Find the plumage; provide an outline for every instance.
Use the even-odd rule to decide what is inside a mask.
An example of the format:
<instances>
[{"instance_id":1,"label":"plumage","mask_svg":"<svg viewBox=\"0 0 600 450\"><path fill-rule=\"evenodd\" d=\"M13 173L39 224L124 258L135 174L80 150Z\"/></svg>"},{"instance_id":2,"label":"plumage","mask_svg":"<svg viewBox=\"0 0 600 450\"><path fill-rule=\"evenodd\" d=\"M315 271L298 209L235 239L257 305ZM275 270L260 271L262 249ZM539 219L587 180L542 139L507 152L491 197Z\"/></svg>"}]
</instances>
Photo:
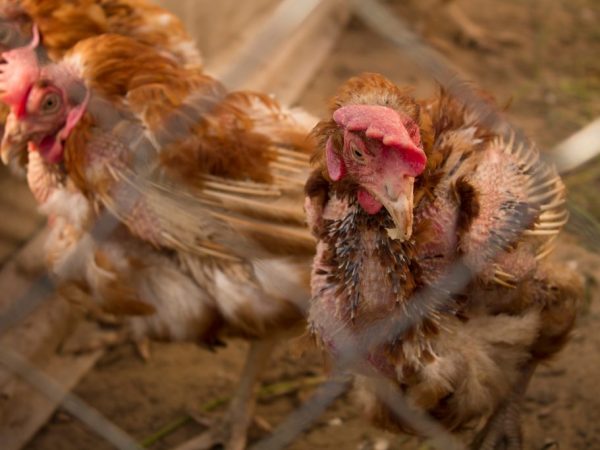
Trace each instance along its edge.
<instances>
[{"instance_id":1,"label":"plumage","mask_svg":"<svg viewBox=\"0 0 600 450\"><path fill-rule=\"evenodd\" d=\"M145 0L76 0L67 2L51 0L0 0L0 53L28 45L37 34L41 34L43 45L37 48L37 58L58 60L79 42L88 38L108 33L123 35L156 48L162 55L190 68L201 69L202 59L194 41L190 38L179 19L169 12ZM26 162L25 156L21 161L11 160L11 168L19 174ZM8 115L7 107L0 105L0 120L3 125Z\"/></svg>"},{"instance_id":2,"label":"plumage","mask_svg":"<svg viewBox=\"0 0 600 450\"><path fill-rule=\"evenodd\" d=\"M315 145L307 135L314 122L304 113L286 109L266 95L250 92L228 92L220 83L195 68L184 66L151 47L125 36L106 34L78 42L59 62L42 65L34 58L22 58L33 63L17 72L28 76L12 79L15 60L8 58L0 78L0 86L13 86L24 98L4 97L11 105L2 147L6 159L19 158L29 148L29 186L50 218L51 234L46 248L56 280L75 285L107 312L127 316L134 336L173 340L187 340L211 345L229 334L254 339L272 339L289 334L301 326L309 295L310 260L314 251L314 239L306 228L303 210L303 183L310 170L309 159ZM36 52L31 45L18 50L23 55ZM239 437L234 446L245 442L245 436Z\"/></svg>"},{"instance_id":3,"label":"plumage","mask_svg":"<svg viewBox=\"0 0 600 450\"><path fill-rule=\"evenodd\" d=\"M307 218L318 241L312 276L312 298L309 316L310 330L334 357L349 347L348 339L365 346L367 367L360 367L364 396L373 420L388 428L411 432L411 424L403 423L374 392L370 371L389 379L408 400L457 433L479 428L493 415L507 414L507 401L523 389L536 364L556 354L566 342L575 319L576 303L582 292L579 276L546 258L566 219L564 187L555 170L541 162L534 145L516 145L513 138L507 141L486 127L461 102L442 91L433 98L419 102L378 74L365 74L346 82L331 104L333 120L324 120L313 131L321 145L313 158L316 168L306 187ZM503 438L516 438L501 424L484 429L472 444L498 448ZM397 113L401 120L386 132L369 138L370 130L380 128L381 113L371 114L373 104L388 109L385 114ZM364 115L362 127L349 128L335 112L349 106ZM416 176L405 159L420 149L428 161ZM467 287L446 278L449 270L471 274ZM342 179L332 179L331 159L336 174L341 163L347 169ZM381 340L367 341L373 329Z\"/></svg>"},{"instance_id":4,"label":"plumage","mask_svg":"<svg viewBox=\"0 0 600 450\"><path fill-rule=\"evenodd\" d=\"M188 35L181 22L176 16L146 0L75 0L66 2L55 0L3 0L0 4L0 15L3 19L1 30L0 49L4 51L23 46L32 39L32 26L37 26L43 38L44 48L52 60L58 60L79 42L88 38L108 33L117 34L133 38L143 43L154 46L165 56L172 58L181 64L200 67L201 59L194 42Z\"/></svg>"},{"instance_id":5,"label":"plumage","mask_svg":"<svg viewBox=\"0 0 600 450\"><path fill-rule=\"evenodd\" d=\"M38 111L30 109L19 120L13 113L9 119L4 144L19 149L26 143L38 150L31 165L31 188L41 202L54 195L49 184L85 199L89 216L107 209L122 221L128 233L152 245L152 251L180 251L184 260L217 255L217 266L244 265L244 253L236 254L235 244L254 246L260 257L288 257L290 248L295 249L295 255L310 256L315 241L305 229L302 208L302 178L307 171L312 144L306 137L307 125L265 95L247 92L229 93L215 80L194 69L182 67L149 47L119 35L104 35L80 42L59 63L43 66L34 88L27 90L30 103L40 89L44 92L53 89L71 93L83 87L90 99L64 97L65 109L85 108L85 112L65 138L60 139L60 119L40 128ZM58 150L59 160L48 161L43 150L49 141ZM202 216L209 216L214 223L203 228ZM243 276L253 277L251 270Z\"/></svg>"}]
</instances>

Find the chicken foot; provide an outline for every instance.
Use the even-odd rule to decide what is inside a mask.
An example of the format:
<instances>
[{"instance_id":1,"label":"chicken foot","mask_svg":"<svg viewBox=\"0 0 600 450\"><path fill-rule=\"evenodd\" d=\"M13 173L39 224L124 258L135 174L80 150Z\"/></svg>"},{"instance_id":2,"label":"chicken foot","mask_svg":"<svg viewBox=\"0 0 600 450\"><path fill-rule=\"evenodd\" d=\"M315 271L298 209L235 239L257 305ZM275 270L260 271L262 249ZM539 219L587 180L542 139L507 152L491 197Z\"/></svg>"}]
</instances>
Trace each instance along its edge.
<instances>
[{"instance_id":1,"label":"chicken foot","mask_svg":"<svg viewBox=\"0 0 600 450\"><path fill-rule=\"evenodd\" d=\"M256 403L255 389L260 375L265 367L274 346L275 342L271 340L252 341L246 359L240 382L224 417L209 430L177 447L175 450L206 450L220 448L227 450L242 450L246 448L248 430L253 420Z\"/></svg>"},{"instance_id":2,"label":"chicken foot","mask_svg":"<svg viewBox=\"0 0 600 450\"><path fill-rule=\"evenodd\" d=\"M523 369L522 376L515 386L510 396L496 409L495 413L491 416L483 430L480 431L474 439L470 447L471 450L522 450L523 446L520 411L523 398L536 367L536 363L528 363Z\"/></svg>"},{"instance_id":3,"label":"chicken foot","mask_svg":"<svg viewBox=\"0 0 600 450\"><path fill-rule=\"evenodd\" d=\"M105 350L126 344L133 343L137 353L144 361L148 361L151 357L150 350L150 340L147 338L134 338L129 330L123 326L104 329L97 323L86 320L82 320L78 327L74 331L61 345L61 352L64 354L80 354L94 352L100 350Z\"/></svg>"}]
</instances>

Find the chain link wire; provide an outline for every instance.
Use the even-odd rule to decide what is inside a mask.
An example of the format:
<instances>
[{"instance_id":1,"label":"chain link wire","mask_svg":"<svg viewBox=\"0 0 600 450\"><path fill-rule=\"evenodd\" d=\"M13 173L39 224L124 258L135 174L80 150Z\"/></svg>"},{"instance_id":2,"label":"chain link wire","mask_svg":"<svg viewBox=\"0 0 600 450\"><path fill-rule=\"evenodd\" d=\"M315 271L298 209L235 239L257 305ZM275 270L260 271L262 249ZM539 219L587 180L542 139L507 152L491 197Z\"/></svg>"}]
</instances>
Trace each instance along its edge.
<instances>
[{"instance_id":1,"label":"chain link wire","mask_svg":"<svg viewBox=\"0 0 600 450\"><path fill-rule=\"evenodd\" d=\"M49 399L59 403L76 417L91 428L94 432L121 450L135 449L139 448L132 437L112 423L74 394L63 391L57 383L32 364L8 349L0 349L0 362L4 367L20 377ZM261 34L259 39L225 75L224 83L233 88L249 77L260 65L263 58L276 48L277 42L289 31L298 27L313 11L318 5L318 1L305 2L300 7L295 2L287 0L282 3ZM43 303L54 295L57 287L51 276L47 272L32 282L26 293L14 300L0 316L0 337L4 336L8 331L17 326ZM138 123L138 127L131 125L127 132L128 143L136 157L133 164L133 171L139 179L150 177L156 166L157 143ZM217 98L192 99L194 106L194 115L182 123L181 116L177 112L165 120L164 127L168 131L167 136L160 144L164 146L190 133L191 125L215 107ZM97 243L104 241L120 226L120 221L108 211L103 211L96 220L90 234L91 238ZM125 182L120 182L116 188L119 201L118 207L119 211L129 211L143 194ZM112 127L116 133L122 118L119 112L105 102L95 109L104 126ZM75 248L70 259L75 260L79 251L85 251L80 242Z\"/></svg>"},{"instance_id":2,"label":"chain link wire","mask_svg":"<svg viewBox=\"0 0 600 450\"><path fill-rule=\"evenodd\" d=\"M532 145L530 141L522 130L509 123L490 103L481 98L472 85L462 80L457 70L438 53L426 44L389 8L378 0L351 0L354 12L370 29L395 45L400 52L411 57L413 61L419 65L438 83L454 96L462 101L469 110L477 114L482 124L517 145ZM406 309L376 322L356 335L345 332L345 324L339 322L332 326L334 345L338 354L335 362L341 369L359 372L364 369L369 349L375 348L392 338L399 339L410 329L432 313L447 304L453 294L459 294L473 279L478 270L466 270L460 259L436 282L416 293L406 303ZM457 440L426 414L412 409L397 389L376 375L369 375L378 382L377 398L385 404L400 418L430 440L430 444L439 450L465 448ZM587 224L588 237L594 242L599 242L595 219L582 215L578 209L571 208L578 220ZM286 421L284 426L276 429L268 439L269 442L291 442L289 434L293 427ZM334 385L318 394L323 401L334 401ZM526 220L517 221L514 239L518 240L528 225ZM545 165L554 163L542 153L539 165ZM283 445L278 447L272 446L267 450L283 449Z\"/></svg>"},{"instance_id":3,"label":"chain link wire","mask_svg":"<svg viewBox=\"0 0 600 450\"><path fill-rule=\"evenodd\" d=\"M385 380L365 369L366 356L370 349L387 341L390 337L399 338L409 329L445 304L453 293L459 292L472 281L473 271L466 271L460 261L433 285L416 293L402 313L388 317L355 335L346 332L344 323L336 324L335 339L339 354L333 376L317 390L313 397L292 413L268 437L253 446L251 450L273 450L285 448L320 418L330 405L351 388L351 373L362 373L377 382L377 397L410 426L431 440L431 444L440 449L455 450L465 448L438 423L423 412L415 410L398 391ZM509 139L528 145L530 142L522 131L510 124L468 84L461 80L455 69L417 36L388 8L378 0L351 0L354 13L372 29L397 46L398 50L408 55L428 72L430 76L479 115L484 124ZM60 386L32 364L7 349L0 349L0 364L21 377L50 399L58 403L116 448L126 450L139 448L134 439L72 393L64 392ZM273 36L280 36L282 32L299 26L319 2L311 2L299 7L296 2L284 1L260 39L241 60L241 67L232 67L228 72L226 84L233 87L241 83L257 66L274 44ZM49 275L43 275L36 280L25 295L13 302L8 311L0 315L0 337L24 319L56 290L55 284ZM133 170L139 178L149 177L155 167L157 144L142 127L129 132L130 144L136 157ZM102 242L120 225L120 221L108 212L102 212L90 233L95 241ZM171 142L190 132L189 124L197 117L190 117L182 123L178 115L164 121ZM126 183L120 183L119 209L127 211L136 203L142 194ZM100 116L108 124L118 127L120 116L108 105L103 103ZM201 98L201 105L195 110L200 114L210 111L215 103ZM167 145L169 139L160 141L160 145ZM597 241L597 235L593 234L589 237ZM527 224L521 223L521 232Z\"/></svg>"}]
</instances>

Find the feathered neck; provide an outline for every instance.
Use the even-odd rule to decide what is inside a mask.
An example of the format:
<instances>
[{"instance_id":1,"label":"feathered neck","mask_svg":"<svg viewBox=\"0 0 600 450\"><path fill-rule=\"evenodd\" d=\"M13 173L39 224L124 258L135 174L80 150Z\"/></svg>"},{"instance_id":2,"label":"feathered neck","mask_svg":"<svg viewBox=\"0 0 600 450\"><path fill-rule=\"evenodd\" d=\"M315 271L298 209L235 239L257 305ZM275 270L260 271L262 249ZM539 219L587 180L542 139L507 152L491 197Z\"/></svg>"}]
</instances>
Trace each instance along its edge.
<instances>
[{"instance_id":1,"label":"feathered neck","mask_svg":"<svg viewBox=\"0 0 600 450\"><path fill-rule=\"evenodd\" d=\"M93 129L96 122L90 112L86 112L72 131L64 144L64 165L67 173L79 190L85 194L89 193L90 189L86 180L85 173L87 158L86 148L90 144L93 137Z\"/></svg>"},{"instance_id":2,"label":"feathered neck","mask_svg":"<svg viewBox=\"0 0 600 450\"><path fill-rule=\"evenodd\" d=\"M55 190L62 187L65 178L63 170L58 166L54 164L47 164L39 153L35 151L29 153L27 168L27 179L29 187L34 197L38 204L43 205Z\"/></svg>"},{"instance_id":3,"label":"feathered neck","mask_svg":"<svg viewBox=\"0 0 600 450\"><path fill-rule=\"evenodd\" d=\"M363 319L369 321L368 317L361 317L361 311L365 313L365 308L369 295L362 292L363 287L369 286L369 282L363 283L362 277L365 276L365 265L378 266L385 269L385 281L389 295L389 307L393 309L397 306L405 303L420 284L420 272L415 256L413 240L402 242L390 238L387 230L393 227L393 222L387 211L383 210L376 214L367 214L356 201L355 188L349 184L336 187L330 194L338 201L343 202L346 206L346 214L333 220L325 220L319 237L331 250L325 257L327 266L331 268L329 281L337 286L337 295L341 302L340 310L341 320L354 322Z\"/></svg>"}]
</instances>

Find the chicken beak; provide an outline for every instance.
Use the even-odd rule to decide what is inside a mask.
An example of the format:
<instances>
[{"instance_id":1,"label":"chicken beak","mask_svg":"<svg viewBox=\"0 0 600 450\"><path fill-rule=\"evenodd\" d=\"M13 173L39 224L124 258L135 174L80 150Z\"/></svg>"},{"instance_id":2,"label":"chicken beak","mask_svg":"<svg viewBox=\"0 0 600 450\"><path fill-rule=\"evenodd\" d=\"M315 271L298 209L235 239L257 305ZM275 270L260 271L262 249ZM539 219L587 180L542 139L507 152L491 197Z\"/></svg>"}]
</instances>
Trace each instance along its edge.
<instances>
[{"instance_id":1,"label":"chicken beak","mask_svg":"<svg viewBox=\"0 0 600 450\"><path fill-rule=\"evenodd\" d=\"M0 149L0 156L4 164L7 165L14 163L15 161L22 160L23 155L27 152L28 136L20 122L11 114L8 118L5 125L4 132Z\"/></svg>"},{"instance_id":2,"label":"chicken beak","mask_svg":"<svg viewBox=\"0 0 600 450\"><path fill-rule=\"evenodd\" d=\"M414 178L410 177L396 177L388 180L384 180L377 192L372 192L375 197L389 213L394 223L395 227L387 230L390 238L396 240L403 242L411 238L413 229L413 211L414 199L413 195L414 187Z\"/></svg>"}]
</instances>

